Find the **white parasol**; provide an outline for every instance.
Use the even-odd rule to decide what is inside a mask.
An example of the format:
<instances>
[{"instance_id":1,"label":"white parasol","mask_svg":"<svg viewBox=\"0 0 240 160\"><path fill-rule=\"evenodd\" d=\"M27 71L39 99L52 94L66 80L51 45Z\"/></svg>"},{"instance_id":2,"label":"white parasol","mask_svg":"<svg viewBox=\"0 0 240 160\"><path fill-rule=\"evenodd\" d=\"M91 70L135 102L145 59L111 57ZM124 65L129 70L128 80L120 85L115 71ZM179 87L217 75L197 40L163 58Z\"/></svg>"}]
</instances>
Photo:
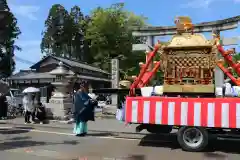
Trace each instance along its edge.
<instances>
[{"instance_id":1,"label":"white parasol","mask_svg":"<svg viewBox=\"0 0 240 160\"><path fill-rule=\"evenodd\" d=\"M25 89L24 88L23 93L32 93L39 92L41 91L37 88L33 87L29 87Z\"/></svg>"}]
</instances>

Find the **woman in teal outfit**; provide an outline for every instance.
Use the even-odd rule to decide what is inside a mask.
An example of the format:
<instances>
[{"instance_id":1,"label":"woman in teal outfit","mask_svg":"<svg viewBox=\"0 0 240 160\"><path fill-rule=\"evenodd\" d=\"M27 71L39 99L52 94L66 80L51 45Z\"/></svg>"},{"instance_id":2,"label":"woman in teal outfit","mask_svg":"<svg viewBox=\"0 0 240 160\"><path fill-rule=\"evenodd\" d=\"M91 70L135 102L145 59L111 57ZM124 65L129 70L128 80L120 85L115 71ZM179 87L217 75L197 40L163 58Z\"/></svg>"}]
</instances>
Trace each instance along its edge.
<instances>
[{"instance_id":1,"label":"woman in teal outfit","mask_svg":"<svg viewBox=\"0 0 240 160\"><path fill-rule=\"evenodd\" d=\"M91 104L91 100L89 96L88 95L88 86L86 82L82 82L80 86L80 89L75 93L74 104L75 114L74 112L75 122L74 131L73 131L76 136L85 136L87 133L87 121L90 120L95 120L92 118L92 114L94 117L94 109Z\"/></svg>"}]
</instances>

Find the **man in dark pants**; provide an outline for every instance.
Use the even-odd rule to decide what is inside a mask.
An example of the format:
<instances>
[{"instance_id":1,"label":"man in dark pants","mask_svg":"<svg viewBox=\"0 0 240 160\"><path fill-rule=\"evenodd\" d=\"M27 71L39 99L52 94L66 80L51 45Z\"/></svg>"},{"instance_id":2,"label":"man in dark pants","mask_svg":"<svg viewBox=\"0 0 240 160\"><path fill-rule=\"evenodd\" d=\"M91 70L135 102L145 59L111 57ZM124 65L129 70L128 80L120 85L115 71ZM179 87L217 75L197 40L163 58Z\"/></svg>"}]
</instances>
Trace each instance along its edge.
<instances>
[{"instance_id":1,"label":"man in dark pants","mask_svg":"<svg viewBox=\"0 0 240 160\"><path fill-rule=\"evenodd\" d=\"M1 93L0 94L0 118L3 119L7 119L7 107L8 109L7 99L5 95Z\"/></svg>"},{"instance_id":2,"label":"man in dark pants","mask_svg":"<svg viewBox=\"0 0 240 160\"><path fill-rule=\"evenodd\" d=\"M36 108L36 113L37 111L36 116L40 122L40 124L43 124L46 119L46 113L45 108L41 102L39 102L39 106L40 107Z\"/></svg>"}]
</instances>

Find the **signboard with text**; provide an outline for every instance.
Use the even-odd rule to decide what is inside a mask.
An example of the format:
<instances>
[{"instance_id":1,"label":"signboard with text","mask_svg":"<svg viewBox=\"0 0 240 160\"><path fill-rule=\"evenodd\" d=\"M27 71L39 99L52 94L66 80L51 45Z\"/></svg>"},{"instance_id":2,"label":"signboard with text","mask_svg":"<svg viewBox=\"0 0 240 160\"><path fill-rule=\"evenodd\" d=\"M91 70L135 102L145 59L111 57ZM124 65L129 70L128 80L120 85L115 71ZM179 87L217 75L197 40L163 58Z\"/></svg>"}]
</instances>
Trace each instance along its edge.
<instances>
[{"instance_id":1,"label":"signboard with text","mask_svg":"<svg viewBox=\"0 0 240 160\"><path fill-rule=\"evenodd\" d=\"M112 88L118 88L119 78L119 60L117 59L112 59L111 62L111 76L112 74L111 79L112 77L111 81L112 79Z\"/></svg>"}]
</instances>

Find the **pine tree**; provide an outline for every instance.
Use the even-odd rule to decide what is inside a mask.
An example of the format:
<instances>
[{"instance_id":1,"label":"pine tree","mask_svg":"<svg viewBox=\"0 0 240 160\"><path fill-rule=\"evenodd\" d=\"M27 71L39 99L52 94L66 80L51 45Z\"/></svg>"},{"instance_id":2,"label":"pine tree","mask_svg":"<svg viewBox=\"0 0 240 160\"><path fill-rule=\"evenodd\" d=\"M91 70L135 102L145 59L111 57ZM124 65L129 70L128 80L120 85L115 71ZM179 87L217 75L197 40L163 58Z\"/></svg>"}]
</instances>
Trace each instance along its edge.
<instances>
[{"instance_id":1,"label":"pine tree","mask_svg":"<svg viewBox=\"0 0 240 160\"><path fill-rule=\"evenodd\" d=\"M0 78L5 78L11 75L13 72L15 68L15 63L13 58L14 56L14 51L17 50L21 50L21 48L15 45L15 40L17 39L21 32L18 26L17 25L17 20L10 10L7 4L6 0L1 0L0 3L0 14L2 14L3 15L0 21L1 26L0 27L0 53Z\"/></svg>"},{"instance_id":2,"label":"pine tree","mask_svg":"<svg viewBox=\"0 0 240 160\"><path fill-rule=\"evenodd\" d=\"M69 56L67 52L67 39L66 41L67 34L68 33L64 32L64 28L66 24L69 20L69 16L67 11L63 6L59 4L54 4L49 11L49 13L46 21L45 22L45 30L42 34L43 36L41 44L41 49L43 53L56 55L57 56L61 56L66 57L64 56Z\"/></svg>"},{"instance_id":3,"label":"pine tree","mask_svg":"<svg viewBox=\"0 0 240 160\"><path fill-rule=\"evenodd\" d=\"M84 39L87 22L89 22L89 17L85 17L78 6L73 6L70 11L70 14L62 5L56 4L52 6L49 12L48 18L45 22L45 31L43 32L43 36L42 40L41 47L43 53L52 54L58 56L73 58L83 61L88 61L89 58L87 57L89 48L88 41Z\"/></svg>"},{"instance_id":4,"label":"pine tree","mask_svg":"<svg viewBox=\"0 0 240 160\"><path fill-rule=\"evenodd\" d=\"M84 16L82 12L81 11L80 7L76 6L73 6L71 9L70 15L72 22L73 26L72 27L72 36L73 34L72 41L72 47L74 48L73 53L74 58L78 59L82 61L86 61L89 62L89 44L87 40L85 38L85 33L88 22L90 22L90 18L88 16Z\"/></svg>"}]
</instances>

